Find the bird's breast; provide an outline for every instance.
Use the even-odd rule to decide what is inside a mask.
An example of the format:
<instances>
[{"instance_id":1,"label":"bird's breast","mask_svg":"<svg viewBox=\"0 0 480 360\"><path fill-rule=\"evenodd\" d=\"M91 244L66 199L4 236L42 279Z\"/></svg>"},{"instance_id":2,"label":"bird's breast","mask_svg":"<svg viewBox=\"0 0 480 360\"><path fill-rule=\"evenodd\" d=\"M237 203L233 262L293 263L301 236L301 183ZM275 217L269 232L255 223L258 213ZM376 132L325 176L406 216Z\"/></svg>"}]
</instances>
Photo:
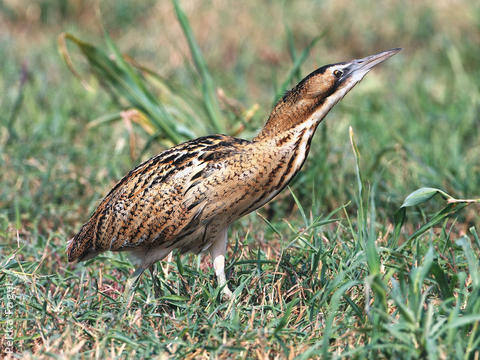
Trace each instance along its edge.
<instances>
[{"instance_id":1,"label":"bird's breast","mask_svg":"<svg viewBox=\"0 0 480 360\"><path fill-rule=\"evenodd\" d=\"M213 175L207 177L190 190L189 207L198 202L198 207L204 198L209 200L205 202L205 214L211 213L229 223L257 209L275 197L290 181L300 168L305 160L308 144L290 142L278 147L276 143L257 144L246 150L220 164Z\"/></svg>"}]
</instances>

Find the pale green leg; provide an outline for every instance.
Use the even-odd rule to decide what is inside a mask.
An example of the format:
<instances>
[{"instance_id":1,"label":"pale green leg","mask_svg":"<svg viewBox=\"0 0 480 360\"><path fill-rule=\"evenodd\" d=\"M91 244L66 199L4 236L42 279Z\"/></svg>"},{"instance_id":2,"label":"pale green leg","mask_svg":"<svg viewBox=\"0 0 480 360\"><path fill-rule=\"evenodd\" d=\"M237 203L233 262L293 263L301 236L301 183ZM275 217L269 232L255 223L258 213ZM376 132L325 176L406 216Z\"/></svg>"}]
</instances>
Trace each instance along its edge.
<instances>
[{"instance_id":1,"label":"pale green leg","mask_svg":"<svg viewBox=\"0 0 480 360\"><path fill-rule=\"evenodd\" d=\"M228 239L227 238L227 234L227 228L218 234L215 240L210 248L210 252L212 259L215 272L219 286L224 286L222 292L223 296L228 299L233 298L233 293L228 287L224 267L225 269L225 257Z\"/></svg>"},{"instance_id":2,"label":"pale green leg","mask_svg":"<svg viewBox=\"0 0 480 360\"><path fill-rule=\"evenodd\" d=\"M122 295L125 300L127 305L129 305L133 297L134 293L134 289L139 279L145 270L144 268L140 267L135 270L135 271L128 279L124 289L124 291Z\"/></svg>"}]
</instances>

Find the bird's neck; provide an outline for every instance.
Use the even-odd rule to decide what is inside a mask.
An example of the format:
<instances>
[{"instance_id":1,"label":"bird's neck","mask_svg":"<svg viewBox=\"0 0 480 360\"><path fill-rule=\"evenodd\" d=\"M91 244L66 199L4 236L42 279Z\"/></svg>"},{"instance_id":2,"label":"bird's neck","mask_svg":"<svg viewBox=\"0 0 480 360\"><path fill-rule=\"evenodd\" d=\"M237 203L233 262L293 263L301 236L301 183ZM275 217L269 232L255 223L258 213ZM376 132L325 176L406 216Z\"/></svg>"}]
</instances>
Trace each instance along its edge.
<instances>
[{"instance_id":1,"label":"bird's neck","mask_svg":"<svg viewBox=\"0 0 480 360\"><path fill-rule=\"evenodd\" d=\"M321 120L318 114L312 113L305 121L291 122L287 127L285 123L274 122L276 119L271 116L268 123L260 133L254 140L253 144L263 144L263 148L268 155L269 159L275 159L275 165L271 170L273 174L269 178L270 186L272 186L271 193L265 202L280 192L291 180L302 167L305 162L309 152L312 138Z\"/></svg>"},{"instance_id":2,"label":"bird's neck","mask_svg":"<svg viewBox=\"0 0 480 360\"><path fill-rule=\"evenodd\" d=\"M328 113L333 106L340 100L328 97L314 101L310 101L294 99L289 95L280 100L276 105L270 115L265 125L259 133L254 139L254 141L266 140L285 136L293 132L302 132L307 129L313 129L312 136L318 125Z\"/></svg>"},{"instance_id":3,"label":"bird's neck","mask_svg":"<svg viewBox=\"0 0 480 360\"><path fill-rule=\"evenodd\" d=\"M294 104L289 104L283 99L276 105L264 127L253 141L264 143L266 149L270 149L273 154L272 156L277 158L278 162L274 170L277 178L273 183L275 190L273 196L286 186L302 167L308 155L313 136L319 124L339 99L326 98L314 104L306 105L308 103L297 100Z\"/></svg>"}]
</instances>

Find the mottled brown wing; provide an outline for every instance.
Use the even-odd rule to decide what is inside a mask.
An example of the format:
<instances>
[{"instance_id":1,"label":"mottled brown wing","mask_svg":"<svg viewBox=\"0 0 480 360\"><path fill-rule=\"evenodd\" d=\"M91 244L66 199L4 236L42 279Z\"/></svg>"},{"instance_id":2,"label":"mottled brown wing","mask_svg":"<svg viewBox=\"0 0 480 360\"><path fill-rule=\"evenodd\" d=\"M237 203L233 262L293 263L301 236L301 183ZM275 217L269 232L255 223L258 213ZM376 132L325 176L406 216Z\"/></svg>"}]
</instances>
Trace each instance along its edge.
<instances>
[{"instance_id":1,"label":"mottled brown wing","mask_svg":"<svg viewBox=\"0 0 480 360\"><path fill-rule=\"evenodd\" d=\"M118 182L102 201L89 220L74 237L70 242L67 249L69 261L85 260L107 250L119 251L169 242L192 231L202 223L208 222L208 218L215 215L210 211L204 212L205 206L201 205L207 200L208 193L190 191L217 171L222 171L221 162L238 152L237 145L247 141L221 135L215 135L192 140L167 150L139 165Z\"/></svg>"}]
</instances>

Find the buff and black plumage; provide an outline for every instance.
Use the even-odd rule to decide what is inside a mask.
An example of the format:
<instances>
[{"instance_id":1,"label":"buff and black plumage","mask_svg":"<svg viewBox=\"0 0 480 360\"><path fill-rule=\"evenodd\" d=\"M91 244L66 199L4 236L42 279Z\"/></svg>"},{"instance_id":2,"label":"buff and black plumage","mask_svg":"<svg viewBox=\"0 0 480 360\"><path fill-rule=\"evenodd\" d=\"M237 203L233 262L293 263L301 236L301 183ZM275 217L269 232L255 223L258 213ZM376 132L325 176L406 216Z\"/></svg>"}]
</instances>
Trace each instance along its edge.
<instances>
[{"instance_id":1,"label":"buff and black plumage","mask_svg":"<svg viewBox=\"0 0 480 360\"><path fill-rule=\"evenodd\" d=\"M291 180L301 168L309 152L311 140L318 125L334 105L346 95L373 67L397 53L401 49L393 49L361 59L324 66L311 73L277 103L264 127L254 139L250 141L223 135L206 136L186 142L165 151L139 165L118 182L102 201L89 220L69 242L67 250L69 261L80 261L89 259L105 251L128 251L137 261L137 276L176 248L185 253L210 251L218 281L227 297L232 294L227 286L224 269L228 226L241 217L259 208L276 196Z\"/></svg>"}]
</instances>

